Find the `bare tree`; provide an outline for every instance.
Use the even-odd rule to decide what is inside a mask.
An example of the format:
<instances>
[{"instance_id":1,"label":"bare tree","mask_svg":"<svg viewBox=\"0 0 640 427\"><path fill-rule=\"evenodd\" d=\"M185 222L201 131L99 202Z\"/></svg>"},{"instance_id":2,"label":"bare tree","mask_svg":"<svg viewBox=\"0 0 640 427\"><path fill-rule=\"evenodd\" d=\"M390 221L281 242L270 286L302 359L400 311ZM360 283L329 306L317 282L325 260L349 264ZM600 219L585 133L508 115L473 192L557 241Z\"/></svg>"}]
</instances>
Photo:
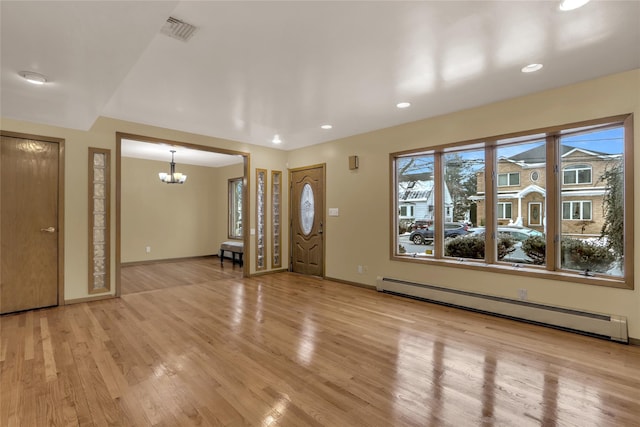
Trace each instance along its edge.
<instances>
[{"instance_id":1,"label":"bare tree","mask_svg":"<svg viewBox=\"0 0 640 427\"><path fill-rule=\"evenodd\" d=\"M606 237L607 247L613 251L618 256L624 255L624 168L622 159L617 159L608 165L600 179L605 183L606 191L603 200L603 206L604 222L601 231L601 237Z\"/></svg>"}]
</instances>

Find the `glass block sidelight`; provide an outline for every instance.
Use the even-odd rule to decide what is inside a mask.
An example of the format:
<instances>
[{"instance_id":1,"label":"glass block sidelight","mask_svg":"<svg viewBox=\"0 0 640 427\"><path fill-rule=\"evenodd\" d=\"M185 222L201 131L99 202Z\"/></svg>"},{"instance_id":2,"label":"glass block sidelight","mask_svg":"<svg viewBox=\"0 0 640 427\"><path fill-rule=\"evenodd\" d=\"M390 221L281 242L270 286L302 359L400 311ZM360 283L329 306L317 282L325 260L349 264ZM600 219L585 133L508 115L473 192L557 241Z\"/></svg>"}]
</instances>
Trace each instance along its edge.
<instances>
[{"instance_id":1,"label":"glass block sidelight","mask_svg":"<svg viewBox=\"0 0 640 427\"><path fill-rule=\"evenodd\" d=\"M104 170L106 166L106 158L108 153L100 152L94 152L93 161L94 169L102 169Z\"/></svg>"},{"instance_id":2,"label":"glass block sidelight","mask_svg":"<svg viewBox=\"0 0 640 427\"><path fill-rule=\"evenodd\" d=\"M256 169L256 179L257 183L256 198L256 270L262 270L266 269L266 235L265 231L266 227L266 195L265 193L267 177L267 171L263 169Z\"/></svg>"},{"instance_id":3,"label":"glass block sidelight","mask_svg":"<svg viewBox=\"0 0 640 427\"><path fill-rule=\"evenodd\" d=\"M105 182L105 179L104 168L98 168L94 170L94 182Z\"/></svg>"},{"instance_id":4,"label":"glass block sidelight","mask_svg":"<svg viewBox=\"0 0 640 427\"><path fill-rule=\"evenodd\" d=\"M96 214L94 211L94 224L97 228L98 227L104 228L106 224L105 220L105 216L104 213L102 213Z\"/></svg>"},{"instance_id":5,"label":"glass block sidelight","mask_svg":"<svg viewBox=\"0 0 640 427\"><path fill-rule=\"evenodd\" d=\"M105 195L105 184L103 183L94 183L94 198L104 199Z\"/></svg>"},{"instance_id":6,"label":"glass block sidelight","mask_svg":"<svg viewBox=\"0 0 640 427\"><path fill-rule=\"evenodd\" d=\"M106 287L105 286L105 274L103 273L94 273L93 279L94 285L97 289Z\"/></svg>"},{"instance_id":7,"label":"glass block sidelight","mask_svg":"<svg viewBox=\"0 0 640 427\"><path fill-rule=\"evenodd\" d=\"M272 182L271 189L272 187L271 210L272 232L272 267L277 268L281 267L281 229L280 225L281 213L281 187L282 171L272 171Z\"/></svg>"},{"instance_id":8,"label":"glass block sidelight","mask_svg":"<svg viewBox=\"0 0 640 427\"><path fill-rule=\"evenodd\" d=\"M93 237L94 245L99 244L104 245L105 239L105 232L104 228L100 228L94 227L93 232Z\"/></svg>"},{"instance_id":9,"label":"glass block sidelight","mask_svg":"<svg viewBox=\"0 0 640 427\"><path fill-rule=\"evenodd\" d=\"M94 258L94 274L104 274L105 270L105 259L103 258Z\"/></svg>"},{"instance_id":10,"label":"glass block sidelight","mask_svg":"<svg viewBox=\"0 0 640 427\"><path fill-rule=\"evenodd\" d=\"M110 278L109 274L110 264L109 238L110 234L109 228L110 168L110 150L94 148L89 148L89 240L89 279L88 290L90 294L110 291Z\"/></svg>"},{"instance_id":11,"label":"glass block sidelight","mask_svg":"<svg viewBox=\"0 0 640 427\"><path fill-rule=\"evenodd\" d=\"M96 213L100 212L101 213L105 212L105 200L103 199L95 199L94 197L94 212Z\"/></svg>"},{"instance_id":12,"label":"glass block sidelight","mask_svg":"<svg viewBox=\"0 0 640 427\"><path fill-rule=\"evenodd\" d=\"M104 245L100 244L94 244L94 248L93 255L95 258L103 258L105 255Z\"/></svg>"}]
</instances>

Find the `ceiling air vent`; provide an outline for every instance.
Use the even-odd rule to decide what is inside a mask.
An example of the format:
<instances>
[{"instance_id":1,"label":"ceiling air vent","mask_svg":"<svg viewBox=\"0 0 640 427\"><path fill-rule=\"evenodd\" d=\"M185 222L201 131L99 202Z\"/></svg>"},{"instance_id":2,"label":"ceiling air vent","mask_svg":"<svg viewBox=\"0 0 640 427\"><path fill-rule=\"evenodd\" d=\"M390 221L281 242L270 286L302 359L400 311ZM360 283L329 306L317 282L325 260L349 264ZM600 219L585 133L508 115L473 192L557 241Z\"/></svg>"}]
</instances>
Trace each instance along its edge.
<instances>
[{"instance_id":1,"label":"ceiling air vent","mask_svg":"<svg viewBox=\"0 0 640 427\"><path fill-rule=\"evenodd\" d=\"M196 27L173 17L169 17L166 22L161 29L161 33L173 38L186 42L190 39L197 29Z\"/></svg>"}]
</instances>

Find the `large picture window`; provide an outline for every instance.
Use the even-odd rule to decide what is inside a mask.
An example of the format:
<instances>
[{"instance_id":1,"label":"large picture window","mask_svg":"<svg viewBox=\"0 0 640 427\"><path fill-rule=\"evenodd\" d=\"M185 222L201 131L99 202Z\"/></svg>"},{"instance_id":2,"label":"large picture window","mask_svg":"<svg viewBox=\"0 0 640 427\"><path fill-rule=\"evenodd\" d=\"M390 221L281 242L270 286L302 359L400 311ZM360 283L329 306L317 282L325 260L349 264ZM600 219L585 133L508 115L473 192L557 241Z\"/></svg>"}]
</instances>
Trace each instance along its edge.
<instances>
[{"instance_id":1,"label":"large picture window","mask_svg":"<svg viewBox=\"0 0 640 427\"><path fill-rule=\"evenodd\" d=\"M631 224L633 220L632 116L620 116L614 118L544 129L391 155L395 172L392 184L394 196L394 228L397 232L392 258L415 262L437 263L458 268L487 269L508 274L525 274L549 278L554 275L563 280L633 289L633 278L627 265L634 260Z\"/></svg>"}]
</instances>

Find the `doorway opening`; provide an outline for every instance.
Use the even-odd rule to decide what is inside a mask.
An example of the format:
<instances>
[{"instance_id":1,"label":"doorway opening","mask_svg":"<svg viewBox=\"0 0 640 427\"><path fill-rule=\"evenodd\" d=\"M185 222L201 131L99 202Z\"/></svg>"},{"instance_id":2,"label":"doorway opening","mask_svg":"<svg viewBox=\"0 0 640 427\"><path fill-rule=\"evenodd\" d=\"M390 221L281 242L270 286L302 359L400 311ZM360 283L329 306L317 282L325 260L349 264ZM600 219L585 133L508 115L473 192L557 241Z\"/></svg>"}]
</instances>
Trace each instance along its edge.
<instances>
[{"instance_id":1,"label":"doorway opening","mask_svg":"<svg viewBox=\"0 0 640 427\"><path fill-rule=\"evenodd\" d=\"M226 193L214 201L218 206L212 207L211 196L214 192L216 170L233 169L236 177L242 175L243 183L242 212L249 212L249 153L138 135L116 133L116 177L115 296L122 295L122 264L143 264L165 259L171 261L190 257L181 255L190 251L189 241L201 242L213 232L208 227L211 222L228 224L227 212L223 218L220 212L228 210ZM174 155L175 165L170 167L178 172L190 171L184 185L167 185L166 180L160 181L159 173L168 171ZM243 226L241 238L244 243L245 256L249 258L248 226ZM242 268L242 277L249 277L249 266L246 262ZM210 252L217 253L214 242L208 241ZM191 201L185 206L185 194L191 193ZM159 239L155 245L147 242L155 237ZM123 218L124 203L130 203L125 208L126 214ZM151 206L151 210L146 210L145 201ZM148 218L144 216L145 210L150 213ZM136 236L139 230L146 231L138 233L144 237ZM222 185L226 188L227 178Z\"/></svg>"}]
</instances>

